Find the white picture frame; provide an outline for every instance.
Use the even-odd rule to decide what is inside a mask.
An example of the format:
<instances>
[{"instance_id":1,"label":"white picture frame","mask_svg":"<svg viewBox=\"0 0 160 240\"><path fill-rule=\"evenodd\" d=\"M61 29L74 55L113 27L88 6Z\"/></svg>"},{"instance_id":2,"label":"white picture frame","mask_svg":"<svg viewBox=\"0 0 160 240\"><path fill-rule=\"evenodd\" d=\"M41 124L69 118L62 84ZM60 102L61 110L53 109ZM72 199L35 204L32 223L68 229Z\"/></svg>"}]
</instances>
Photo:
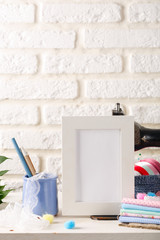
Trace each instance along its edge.
<instances>
[{"instance_id":1,"label":"white picture frame","mask_svg":"<svg viewBox=\"0 0 160 240\"><path fill-rule=\"evenodd\" d=\"M86 216L91 215L119 215L121 201L123 197L134 197L134 121L133 117L127 116L107 116L105 117L63 117L62 122L62 170L63 174L62 193L62 215L69 215Z\"/></svg>"}]
</instances>

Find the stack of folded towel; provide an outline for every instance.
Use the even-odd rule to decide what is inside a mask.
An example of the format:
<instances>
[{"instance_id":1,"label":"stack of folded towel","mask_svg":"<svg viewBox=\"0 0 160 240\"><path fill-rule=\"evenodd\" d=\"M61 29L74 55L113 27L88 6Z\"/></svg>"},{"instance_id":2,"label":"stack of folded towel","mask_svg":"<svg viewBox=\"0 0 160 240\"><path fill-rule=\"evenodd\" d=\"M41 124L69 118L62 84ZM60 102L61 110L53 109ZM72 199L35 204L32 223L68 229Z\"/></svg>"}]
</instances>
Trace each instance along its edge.
<instances>
[{"instance_id":1,"label":"stack of folded towel","mask_svg":"<svg viewBox=\"0 0 160 240\"><path fill-rule=\"evenodd\" d=\"M138 227L143 227L143 224L145 224L145 228L146 228L146 224L158 225L160 225L160 201L148 200L137 199L129 198L124 198L122 201L122 207L120 211L120 215L119 220L121 223L128 223L126 224L133 223L137 223L142 224ZM155 228L159 228L160 226L158 227Z\"/></svg>"}]
</instances>

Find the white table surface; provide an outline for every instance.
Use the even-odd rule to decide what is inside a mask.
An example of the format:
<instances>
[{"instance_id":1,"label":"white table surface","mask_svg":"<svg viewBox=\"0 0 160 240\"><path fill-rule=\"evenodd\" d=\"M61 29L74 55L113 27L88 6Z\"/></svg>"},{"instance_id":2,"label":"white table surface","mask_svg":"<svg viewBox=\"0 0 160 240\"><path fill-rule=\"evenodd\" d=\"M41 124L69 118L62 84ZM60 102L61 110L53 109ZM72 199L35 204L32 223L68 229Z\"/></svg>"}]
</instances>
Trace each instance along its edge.
<instances>
[{"instance_id":1,"label":"white table surface","mask_svg":"<svg viewBox=\"0 0 160 240\"><path fill-rule=\"evenodd\" d=\"M50 224L48 228L44 230L37 230L39 231L33 230L26 231L12 229L8 228L0 228L0 240L52 240L50 239L57 240L134 240L160 240L160 230L154 230L134 228L130 228L126 227L118 226L118 220L113 221L103 220L93 220L88 217L65 217L60 214L55 218L53 224ZM64 222L69 220L74 220L76 227L69 230L64 228ZM10 197L14 200L13 196Z\"/></svg>"},{"instance_id":2,"label":"white table surface","mask_svg":"<svg viewBox=\"0 0 160 240\"><path fill-rule=\"evenodd\" d=\"M34 231L36 230L23 231L6 228L0 228L0 240L26 240L30 239L35 240L51 240L49 239L58 240L81 240L85 239L90 240L90 239L94 240L102 240L106 239L113 240L120 240L126 238L129 240L135 239L138 240L142 239L147 240L156 240L160 239L160 230L152 230L146 229L132 228L122 227L118 226L118 221L111 221L93 220L88 217L68 217L56 216L53 223L45 230ZM64 228L64 222L70 220L74 220L76 224L76 228L69 230Z\"/></svg>"}]
</instances>

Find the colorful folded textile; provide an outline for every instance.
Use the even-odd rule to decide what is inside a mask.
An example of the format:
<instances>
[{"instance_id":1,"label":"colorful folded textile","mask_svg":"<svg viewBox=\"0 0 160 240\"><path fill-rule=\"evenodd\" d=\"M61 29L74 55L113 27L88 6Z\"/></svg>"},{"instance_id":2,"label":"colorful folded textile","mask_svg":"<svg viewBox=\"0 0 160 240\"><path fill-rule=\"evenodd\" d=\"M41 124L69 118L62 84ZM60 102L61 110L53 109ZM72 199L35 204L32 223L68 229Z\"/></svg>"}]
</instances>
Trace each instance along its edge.
<instances>
[{"instance_id":1,"label":"colorful folded textile","mask_svg":"<svg viewBox=\"0 0 160 240\"><path fill-rule=\"evenodd\" d=\"M160 197L158 196L153 197L155 196L144 196L144 200L150 201L148 200L152 201L150 200L155 201L159 201L160 203Z\"/></svg>"},{"instance_id":2,"label":"colorful folded textile","mask_svg":"<svg viewBox=\"0 0 160 240\"><path fill-rule=\"evenodd\" d=\"M156 219L160 219L160 216L152 215L147 215L143 214L145 215L141 214L127 213L123 212L125 213L121 213L121 216L128 216L135 217L148 218Z\"/></svg>"},{"instance_id":3,"label":"colorful folded textile","mask_svg":"<svg viewBox=\"0 0 160 240\"><path fill-rule=\"evenodd\" d=\"M160 225L160 201L155 201L140 199L134 199L126 198L122 200L122 205L121 207L119 221L122 223L132 223L149 224Z\"/></svg>"},{"instance_id":4,"label":"colorful folded textile","mask_svg":"<svg viewBox=\"0 0 160 240\"><path fill-rule=\"evenodd\" d=\"M128 198L124 198L122 201L122 203L127 204L139 205L144 206L159 208L160 208L160 201L145 200L141 199Z\"/></svg>"},{"instance_id":5,"label":"colorful folded textile","mask_svg":"<svg viewBox=\"0 0 160 240\"><path fill-rule=\"evenodd\" d=\"M131 204L122 204L122 208L125 209L133 209L140 210L151 211L160 212L160 208L156 208L144 206L137 205Z\"/></svg>"},{"instance_id":6,"label":"colorful folded textile","mask_svg":"<svg viewBox=\"0 0 160 240\"><path fill-rule=\"evenodd\" d=\"M138 223L153 224L160 224L160 219L143 218L135 217L121 216L120 215L119 220L120 222L131 223L131 222L134 223Z\"/></svg>"},{"instance_id":7,"label":"colorful folded textile","mask_svg":"<svg viewBox=\"0 0 160 240\"><path fill-rule=\"evenodd\" d=\"M121 209L120 211L120 215L123 213L140 214L144 215L159 216L160 219L160 212L148 211L139 210L129 209Z\"/></svg>"},{"instance_id":8,"label":"colorful folded textile","mask_svg":"<svg viewBox=\"0 0 160 240\"><path fill-rule=\"evenodd\" d=\"M160 230L160 225L154 224L146 224L142 223L144 224L138 223L119 223L119 226L122 226L134 228L138 228L149 229Z\"/></svg>"}]
</instances>

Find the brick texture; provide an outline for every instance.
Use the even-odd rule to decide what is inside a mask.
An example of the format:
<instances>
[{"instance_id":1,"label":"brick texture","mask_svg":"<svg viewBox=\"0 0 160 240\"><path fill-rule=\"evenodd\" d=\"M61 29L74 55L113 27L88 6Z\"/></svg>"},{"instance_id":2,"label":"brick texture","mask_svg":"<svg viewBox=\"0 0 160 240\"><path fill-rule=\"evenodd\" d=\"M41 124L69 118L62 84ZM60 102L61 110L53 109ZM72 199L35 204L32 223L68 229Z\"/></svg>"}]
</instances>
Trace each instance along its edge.
<instances>
[{"instance_id":1,"label":"brick texture","mask_svg":"<svg viewBox=\"0 0 160 240\"><path fill-rule=\"evenodd\" d=\"M130 114L134 116L135 116L135 121L136 121L143 124L143 123L148 124L148 123L155 124L159 124L160 114L160 106L157 104L152 104L154 105L148 104L150 105L145 106L147 105L138 105L130 106Z\"/></svg>"},{"instance_id":2,"label":"brick texture","mask_svg":"<svg viewBox=\"0 0 160 240\"><path fill-rule=\"evenodd\" d=\"M27 106L24 103L23 105L21 104L16 105L14 104L10 105L6 104L1 104L0 107L0 124L13 125L33 125L38 124L40 119L39 112L38 108L34 106L31 105Z\"/></svg>"},{"instance_id":3,"label":"brick texture","mask_svg":"<svg viewBox=\"0 0 160 240\"><path fill-rule=\"evenodd\" d=\"M0 23L33 23L35 19L35 9L34 5L30 4L0 4Z\"/></svg>"},{"instance_id":4,"label":"brick texture","mask_svg":"<svg viewBox=\"0 0 160 240\"><path fill-rule=\"evenodd\" d=\"M62 163L61 158L51 157L47 157L46 166L47 173L48 172L55 174L57 177L58 175L57 183L59 192L60 191L62 190Z\"/></svg>"},{"instance_id":5,"label":"brick texture","mask_svg":"<svg viewBox=\"0 0 160 240\"><path fill-rule=\"evenodd\" d=\"M100 104L94 104L90 105L83 105L79 106L75 105L70 105L64 106L66 105L58 106L48 105L44 106L43 115L44 120L45 124L61 124L62 117L65 116L106 116L111 115L111 111L114 107L114 105L112 104L108 105Z\"/></svg>"},{"instance_id":6,"label":"brick texture","mask_svg":"<svg viewBox=\"0 0 160 240\"><path fill-rule=\"evenodd\" d=\"M0 79L0 99L52 99L73 99L77 97L78 93L78 85L76 81L60 80L61 79L56 80L48 79L33 79L32 81L28 79L23 79L25 80L19 79L21 80L17 79L6 80Z\"/></svg>"},{"instance_id":7,"label":"brick texture","mask_svg":"<svg viewBox=\"0 0 160 240\"><path fill-rule=\"evenodd\" d=\"M159 92L160 86L160 81L159 79L151 80L123 80L111 79L113 80L92 80L86 81L86 97L95 99L98 98L148 98L153 96L156 97L160 97L160 90Z\"/></svg>"},{"instance_id":8,"label":"brick texture","mask_svg":"<svg viewBox=\"0 0 160 240\"><path fill-rule=\"evenodd\" d=\"M85 35L85 47L90 48L156 48L160 47L160 31L156 29L128 29L130 30L120 29L109 30L103 29L100 30L98 29L94 30L86 30Z\"/></svg>"},{"instance_id":9,"label":"brick texture","mask_svg":"<svg viewBox=\"0 0 160 240\"><path fill-rule=\"evenodd\" d=\"M132 55L130 59L130 70L131 72L140 73L156 73L160 72L160 55Z\"/></svg>"},{"instance_id":10,"label":"brick texture","mask_svg":"<svg viewBox=\"0 0 160 240\"><path fill-rule=\"evenodd\" d=\"M27 149L60 149L61 147L61 133L60 131L48 130L40 130L42 129L36 130L31 130L33 129L27 130L22 130L19 129L15 130L0 130L0 148L7 149L14 149L11 139L14 137L17 139L17 142L21 143L22 146Z\"/></svg>"},{"instance_id":11,"label":"brick texture","mask_svg":"<svg viewBox=\"0 0 160 240\"><path fill-rule=\"evenodd\" d=\"M52 172L58 175L58 190L62 191L62 161L61 157L62 149L61 125L63 116L110 116L116 103L120 102L125 114L134 116L135 120L146 127L160 128L160 49L160 1L150 1L102 0L98 1L92 0L87 1L71 0L67 1L35 0L0 0L0 155L9 156L13 159L0 166L1 169L7 168L11 171L2 178L7 184L6 188L15 188L17 192L22 190L22 177L25 173L13 147L11 138L15 137L18 143L28 150L38 171ZM146 157L160 156L160 148L152 148L142 149Z\"/></svg>"},{"instance_id":12,"label":"brick texture","mask_svg":"<svg viewBox=\"0 0 160 240\"><path fill-rule=\"evenodd\" d=\"M5 174L9 175L14 174L14 175L18 174L22 174L24 175L26 174L22 164L19 158L17 157L19 156L13 156L12 159L9 159L4 162L0 165L0 171L6 169L4 170L8 170L10 171ZM37 173L39 172L40 168L40 160L38 156L37 155L29 154L30 157L33 163Z\"/></svg>"},{"instance_id":13,"label":"brick texture","mask_svg":"<svg viewBox=\"0 0 160 240\"><path fill-rule=\"evenodd\" d=\"M160 3L147 3L147 0L146 3L138 3L132 4L129 8L129 21L133 23L141 22L152 23L156 22L160 22Z\"/></svg>"},{"instance_id":14,"label":"brick texture","mask_svg":"<svg viewBox=\"0 0 160 240\"><path fill-rule=\"evenodd\" d=\"M100 23L117 22L121 21L122 18L121 13L121 8L122 7L117 4L80 4L70 4L66 3L68 4L43 4L41 14L41 18L43 22L62 23L66 23L64 22L71 23Z\"/></svg>"},{"instance_id":15,"label":"brick texture","mask_svg":"<svg viewBox=\"0 0 160 240\"><path fill-rule=\"evenodd\" d=\"M0 48L64 48L74 48L75 42L75 32L71 31L70 32L60 31L7 31L0 31Z\"/></svg>"},{"instance_id":16,"label":"brick texture","mask_svg":"<svg viewBox=\"0 0 160 240\"><path fill-rule=\"evenodd\" d=\"M116 55L79 55L75 56L67 55L62 55L56 56L48 55L44 57L44 63L43 72L46 73L52 73L56 74L65 73L71 73L69 74L76 73L98 73L117 72L121 72L122 70L122 60L120 56Z\"/></svg>"},{"instance_id":17,"label":"brick texture","mask_svg":"<svg viewBox=\"0 0 160 240\"><path fill-rule=\"evenodd\" d=\"M0 54L0 74L32 74L37 72L37 67L38 69L37 63L38 65L37 58L37 57L33 55L15 54L16 55L6 54Z\"/></svg>"}]
</instances>

